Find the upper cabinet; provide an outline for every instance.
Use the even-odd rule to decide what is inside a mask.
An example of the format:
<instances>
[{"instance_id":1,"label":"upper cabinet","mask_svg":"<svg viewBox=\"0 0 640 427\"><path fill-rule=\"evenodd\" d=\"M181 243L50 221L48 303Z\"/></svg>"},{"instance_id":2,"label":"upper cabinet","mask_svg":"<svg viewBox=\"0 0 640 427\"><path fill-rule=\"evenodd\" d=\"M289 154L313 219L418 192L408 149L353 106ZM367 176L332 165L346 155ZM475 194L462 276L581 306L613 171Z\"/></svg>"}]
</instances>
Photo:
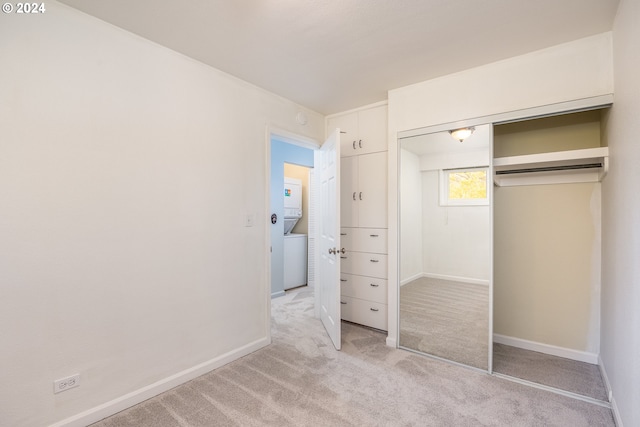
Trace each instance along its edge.
<instances>
[{"instance_id":1,"label":"upper cabinet","mask_svg":"<svg viewBox=\"0 0 640 427\"><path fill-rule=\"evenodd\" d=\"M387 151L387 105L380 105L332 117L327 120L327 135L337 127L341 132L341 157L345 157L384 151Z\"/></svg>"},{"instance_id":2,"label":"upper cabinet","mask_svg":"<svg viewBox=\"0 0 640 427\"><path fill-rule=\"evenodd\" d=\"M341 158L341 227L348 227L387 228L387 152L382 152Z\"/></svg>"}]
</instances>

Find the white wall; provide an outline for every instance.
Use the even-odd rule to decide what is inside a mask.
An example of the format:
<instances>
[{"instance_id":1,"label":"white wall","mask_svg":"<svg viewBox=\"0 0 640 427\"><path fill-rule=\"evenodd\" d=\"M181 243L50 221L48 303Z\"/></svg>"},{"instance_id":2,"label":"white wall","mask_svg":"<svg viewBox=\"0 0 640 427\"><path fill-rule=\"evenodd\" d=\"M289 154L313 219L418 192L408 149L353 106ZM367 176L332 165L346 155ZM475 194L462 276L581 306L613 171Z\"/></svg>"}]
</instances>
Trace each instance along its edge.
<instances>
[{"instance_id":1,"label":"white wall","mask_svg":"<svg viewBox=\"0 0 640 427\"><path fill-rule=\"evenodd\" d=\"M605 33L446 76L390 91L388 104L389 118L389 286L389 335L386 343L393 346L397 343L397 288L398 268L395 255L398 249L396 242L398 217L397 210L398 197L394 190L397 186L397 140L398 132L453 122L462 123L473 118L579 99L609 94L613 92L612 43L611 33Z\"/></svg>"},{"instance_id":2,"label":"white wall","mask_svg":"<svg viewBox=\"0 0 640 427\"><path fill-rule=\"evenodd\" d=\"M600 317L601 207L601 183L575 183L567 184L502 187L494 189L494 333L506 336L588 353L596 360L599 349Z\"/></svg>"},{"instance_id":3,"label":"white wall","mask_svg":"<svg viewBox=\"0 0 640 427\"><path fill-rule=\"evenodd\" d=\"M640 147L636 130L640 113L640 58L638 54L640 50L640 2L633 0L621 0L613 31L615 83L615 100L606 129L610 153L610 171L603 183L602 318L601 357L613 390L614 405L625 427L640 425L640 309L640 199L637 194L640 181Z\"/></svg>"},{"instance_id":4,"label":"white wall","mask_svg":"<svg viewBox=\"0 0 640 427\"><path fill-rule=\"evenodd\" d=\"M271 123L283 129L320 140L323 133L323 117L188 58L50 0L41 16L0 15L0 236L0 272L0 424L10 426L44 426L85 411L199 365L208 370L225 360L268 343L267 276L266 125ZM52 380L76 373L81 375L81 387L54 395ZM295 116L301 110L309 117L307 126L296 125ZM244 227L245 214L255 215L255 227Z\"/></svg>"},{"instance_id":5,"label":"white wall","mask_svg":"<svg viewBox=\"0 0 640 427\"><path fill-rule=\"evenodd\" d=\"M389 107L394 131L408 130L533 107L613 93L611 42L611 32L598 35L586 38L468 70L397 89L389 91Z\"/></svg>"},{"instance_id":6,"label":"white wall","mask_svg":"<svg viewBox=\"0 0 640 427\"><path fill-rule=\"evenodd\" d=\"M491 238L490 229L490 209L489 205L481 206L441 206L439 199L439 170L422 171L423 251L423 272L428 275L446 278L453 280L468 280L476 282L487 283L489 279L491 262L490 247Z\"/></svg>"},{"instance_id":7,"label":"white wall","mask_svg":"<svg viewBox=\"0 0 640 427\"><path fill-rule=\"evenodd\" d=\"M403 256L400 260L400 283L405 285L405 282L422 275L424 271L423 267L422 224L422 174L420 168L420 161L417 155L406 150L401 150L401 177L400 177L402 201L400 209L401 215L401 252Z\"/></svg>"}]
</instances>

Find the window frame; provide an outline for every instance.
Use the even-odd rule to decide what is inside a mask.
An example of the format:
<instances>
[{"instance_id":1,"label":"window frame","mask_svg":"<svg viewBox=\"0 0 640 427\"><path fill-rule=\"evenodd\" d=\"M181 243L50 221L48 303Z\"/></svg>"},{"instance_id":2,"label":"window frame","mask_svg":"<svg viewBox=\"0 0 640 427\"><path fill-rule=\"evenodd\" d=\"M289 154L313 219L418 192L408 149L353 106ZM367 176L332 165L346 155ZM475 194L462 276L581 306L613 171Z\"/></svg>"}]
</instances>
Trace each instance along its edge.
<instances>
[{"instance_id":1,"label":"window frame","mask_svg":"<svg viewBox=\"0 0 640 427\"><path fill-rule=\"evenodd\" d=\"M489 166L480 166L476 167L470 167L446 169L439 169L439 182L440 206L485 206L489 205L490 190L489 185L490 179L489 170ZM449 177L451 173L470 172L477 172L479 171L484 171L486 178L485 182L486 188L486 197L481 199L449 199Z\"/></svg>"}]
</instances>

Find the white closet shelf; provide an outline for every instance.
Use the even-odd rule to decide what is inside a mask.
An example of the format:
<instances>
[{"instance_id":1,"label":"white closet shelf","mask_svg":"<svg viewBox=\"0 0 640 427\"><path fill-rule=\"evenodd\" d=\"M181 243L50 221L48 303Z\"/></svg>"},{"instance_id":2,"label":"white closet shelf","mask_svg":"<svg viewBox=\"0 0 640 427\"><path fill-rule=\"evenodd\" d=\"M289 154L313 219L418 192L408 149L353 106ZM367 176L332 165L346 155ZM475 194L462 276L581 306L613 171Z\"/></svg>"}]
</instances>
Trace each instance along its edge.
<instances>
[{"instance_id":1,"label":"white closet shelf","mask_svg":"<svg viewBox=\"0 0 640 427\"><path fill-rule=\"evenodd\" d=\"M593 148L565 151L495 158L493 162L494 176L494 183L498 186L510 186L589 182L600 182L608 170L608 147Z\"/></svg>"}]
</instances>

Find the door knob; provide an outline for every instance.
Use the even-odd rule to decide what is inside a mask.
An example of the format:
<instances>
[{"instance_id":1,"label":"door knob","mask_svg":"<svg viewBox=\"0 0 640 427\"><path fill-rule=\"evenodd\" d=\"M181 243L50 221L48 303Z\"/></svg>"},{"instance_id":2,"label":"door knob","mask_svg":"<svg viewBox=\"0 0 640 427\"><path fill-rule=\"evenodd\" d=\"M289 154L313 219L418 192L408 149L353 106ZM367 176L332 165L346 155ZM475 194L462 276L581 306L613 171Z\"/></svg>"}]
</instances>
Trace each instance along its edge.
<instances>
[{"instance_id":1,"label":"door knob","mask_svg":"<svg viewBox=\"0 0 640 427\"><path fill-rule=\"evenodd\" d=\"M336 248L329 248L328 250L329 254L335 254L333 255L337 254L338 250L337 252Z\"/></svg>"},{"instance_id":2,"label":"door knob","mask_svg":"<svg viewBox=\"0 0 640 427\"><path fill-rule=\"evenodd\" d=\"M341 250L337 251L343 254L347 253L346 252L345 248L341 248Z\"/></svg>"}]
</instances>

